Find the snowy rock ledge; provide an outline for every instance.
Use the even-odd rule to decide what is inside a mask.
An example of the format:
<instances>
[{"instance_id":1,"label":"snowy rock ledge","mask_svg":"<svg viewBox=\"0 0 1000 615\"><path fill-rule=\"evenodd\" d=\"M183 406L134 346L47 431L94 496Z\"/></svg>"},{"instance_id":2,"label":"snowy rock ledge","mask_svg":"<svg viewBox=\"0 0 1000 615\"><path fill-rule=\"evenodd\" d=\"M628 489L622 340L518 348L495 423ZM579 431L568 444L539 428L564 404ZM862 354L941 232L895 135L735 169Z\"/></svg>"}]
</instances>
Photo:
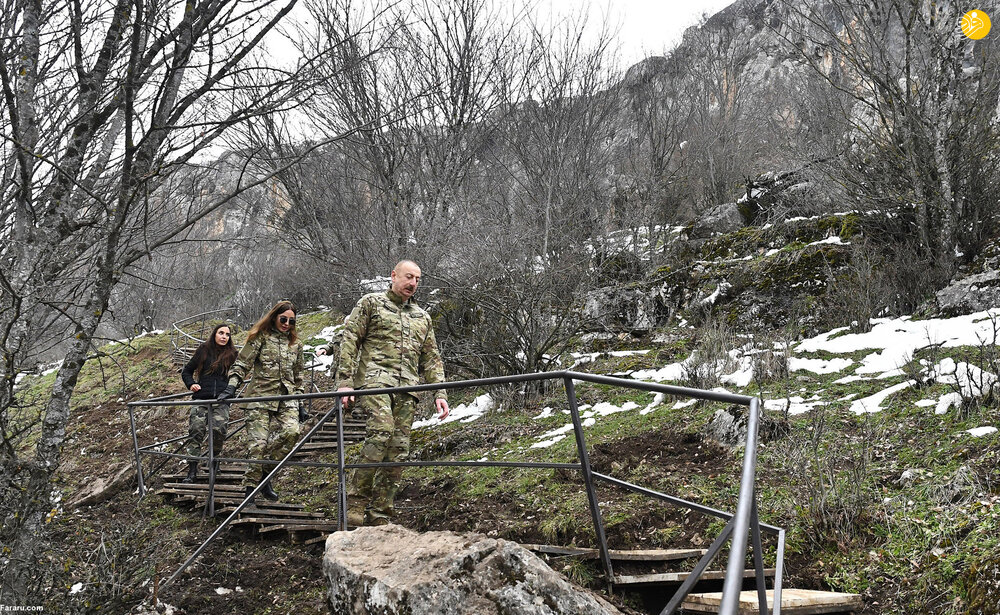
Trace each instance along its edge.
<instances>
[{"instance_id":1,"label":"snowy rock ledge","mask_svg":"<svg viewBox=\"0 0 1000 615\"><path fill-rule=\"evenodd\" d=\"M620 615L619 611L602 599L574 586L535 555L514 542L488 538L474 533L434 532L419 533L396 525L387 525L331 534L328 538L322 567L328 583L328 598L333 612L357 615L499 615L504 612L531 615Z\"/></svg>"}]
</instances>

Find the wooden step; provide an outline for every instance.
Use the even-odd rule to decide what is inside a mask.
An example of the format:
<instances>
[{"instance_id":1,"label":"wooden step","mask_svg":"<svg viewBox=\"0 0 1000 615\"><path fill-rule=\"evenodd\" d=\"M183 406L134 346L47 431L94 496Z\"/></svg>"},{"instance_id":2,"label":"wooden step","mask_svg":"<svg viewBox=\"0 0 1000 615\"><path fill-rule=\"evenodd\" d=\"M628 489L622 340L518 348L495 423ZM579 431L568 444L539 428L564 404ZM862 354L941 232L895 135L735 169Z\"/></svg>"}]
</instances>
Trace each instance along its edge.
<instances>
[{"instance_id":1,"label":"wooden step","mask_svg":"<svg viewBox=\"0 0 1000 615\"><path fill-rule=\"evenodd\" d=\"M206 483L165 483L163 487L157 493L162 493L182 495L206 495L210 486ZM228 495L245 492L243 485L223 484L216 483L215 492Z\"/></svg>"},{"instance_id":2,"label":"wooden step","mask_svg":"<svg viewBox=\"0 0 1000 615\"><path fill-rule=\"evenodd\" d=\"M781 612L790 615L804 615L853 612L861 609L863 603L859 594L842 593L788 588L782 590ZM689 594L682 604L682 608L685 612L702 613L718 613L721 605L722 592L709 592L711 593ZM742 615L759 614L759 600L757 591L744 591L740 593L738 613ZM773 607L773 590L767 590L768 609Z\"/></svg>"},{"instance_id":3,"label":"wooden step","mask_svg":"<svg viewBox=\"0 0 1000 615\"><path fill-rule=\"evenodd\" d=\"M328 519L309 519L287 518L265 517L241 517L230 524L232 525L242 525L253 524L266 527L275 526L284 526L293 525L298 529L306 529L313 528L327 530L331 526L336 530L337 523Z\"/></svg>"},{"instance_id":4,"label":"wooden step","mask_svg":"<svg viewBox=\"0 0 1000 615\"><path fill-rule=\"evenodd\" d=\"M299 532L304 531L318 531L329 532L336 531L338 527L337 522L330 522L323 524L307 525L296 522L279 525L270 525L262 527L257 531L260 533L265 533L277 531Z\"/></svg>"},{"instance_id":5,"label":"wooden step","mask_svg":"<svg viewBox=\"0 0 1000 615\"><path fill-rule=\"evenodd\" d=\"M670 561L702 556L706 553L706 549L693 549L658 549L636 550L621 550L609 549L609 555L612 560L619 561ZM599 549L535 544L522 544L521 546L532 551L556 555L567 555L578 556L585 559L597 559L601 556Z\"/></svg>"},{"instance_id":6,"label":"wooden step","mask_svg":"<svg viewBox=\"0 0 1000 615\"><path fill-rule=\"evenodd\" d=\"M240 513L241 517L266 517L297 518L326 519L326 515L322 513L288 509L275 509L259 508L255 505L243 509ZM217 510L217 514L229 515L236 507L224 507Z\"/></svg>"},{"instance_id":7,"label":"wooden step","mask_svg":"<svg viewBox=\"0 0 1000 615\"><path fill-rule=\"evenodd\" d=\"M690 575L688 571L637 575L615 575L613 583L618 586L657 585L676 584L681 583ZM699 579L704 580L720 580L725 578L726 570L709 570L703 572ZM743 574L744 578L752 578L756 575L754 569L746 569ZM775 573L775 568L769 568L764 570L765 577L773 577Z\"/></svg>"}]
</instances>

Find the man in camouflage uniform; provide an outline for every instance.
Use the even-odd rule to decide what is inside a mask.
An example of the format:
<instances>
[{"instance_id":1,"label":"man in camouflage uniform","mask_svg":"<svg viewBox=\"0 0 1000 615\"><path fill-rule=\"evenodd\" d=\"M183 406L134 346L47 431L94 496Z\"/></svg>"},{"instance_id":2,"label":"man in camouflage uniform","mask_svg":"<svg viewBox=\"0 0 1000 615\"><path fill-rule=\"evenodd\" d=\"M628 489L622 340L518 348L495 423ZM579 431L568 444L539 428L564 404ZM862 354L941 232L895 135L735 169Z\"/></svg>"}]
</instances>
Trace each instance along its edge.
<instances>
[{"instance_id":1,"label":"man in camouflage uniform","mask_svg":"<svg viewBox=\"0 0 1000 615\"><path fill-rule=\"evenodd\" d=\"M299 341L291 345L287 335L279 331L263 332L243 347L229 372L229 391L234 391L248 376L252 375L250 390L246 391L245 397L259 397L298 394L304 393L304 366L302 345ZM274 402L253 402L246 405L246 432L249 440L248 458L281 460L294 445L298 438L299 426L299 400L285 400ZM249 470L244 474L243 483L248 492L257 485L258 479ZM278 499L270 484L266 484L261 493L269 499ZM264 478L271 469L266 465L261 467L260 478Z\"/></svg>"},{"instance_id":2,"label":"man in camouflage uniform","mask_svg":"<svg viewBox=\"0 0 1000 615\"><path fill-rule=\"evenodd\" d=\"M438 349L430 316L412 300L422 272L413 261L403 260L391 271L391 287L387 292L367 294L361 298L347 320L342 337L337 375L338 391L350 391L357 385L366 388L384 388L417 385L421 375L428 384L444 382L443 363ZM360 453L361 463L406 461L409 451L410 433L418 398L413 392L400 394L362 396L360 403L368 416L365 441ZM386 524L393 512L393 504L402 473L402 467L364 468L354 470L348 491L348 523L353 526ZM442 420L449 415L446 390L435 390L436 406ZM354 401L354 397L344 397L345 407ZM316 354L330 352L329 347Z\"/></svg>"}]
</instances>

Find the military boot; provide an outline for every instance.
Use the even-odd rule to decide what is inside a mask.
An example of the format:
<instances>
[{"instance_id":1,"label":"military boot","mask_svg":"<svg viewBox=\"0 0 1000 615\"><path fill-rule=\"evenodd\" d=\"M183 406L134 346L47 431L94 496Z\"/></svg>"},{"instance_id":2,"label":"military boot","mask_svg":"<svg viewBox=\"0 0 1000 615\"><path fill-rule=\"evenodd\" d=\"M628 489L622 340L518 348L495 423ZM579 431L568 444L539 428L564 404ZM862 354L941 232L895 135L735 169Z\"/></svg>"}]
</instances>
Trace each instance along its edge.
<instances>
[{"instance_id":1,"label":"military boot","mask_svg":"<svg viewBox=\"0 0 1000 615\"><path fill-rule=\"evenodd\" d=\"M348 526L353 527L360 527L365 525L365 514L366 502L362 500L354 498L348 498L347 519Z\"/></svg>"},{"instance_id":2,"label":"military boot","mask_svg":"<svg viewBox=\"0 0 1000 615\"><path fill-rule=\"evenodd\" d=\"M279 495L273 490L269 481L263 481L261 490L259 493L269 500L276 501L279 499ZM266 469L262 468L261 475L261 481L266 477L268 473Z\"/></svg>"},{"instance_id":3,"label":"military boot","mask_svg":"<svg viewBox=\"0 0 1000 615\"><path fill-rule=\"evenodd\" d=\"M188 484L194 483L197 473L198 461L189 461L187 475L183 478L181 482Z\"/></svg>"}]
</instances>

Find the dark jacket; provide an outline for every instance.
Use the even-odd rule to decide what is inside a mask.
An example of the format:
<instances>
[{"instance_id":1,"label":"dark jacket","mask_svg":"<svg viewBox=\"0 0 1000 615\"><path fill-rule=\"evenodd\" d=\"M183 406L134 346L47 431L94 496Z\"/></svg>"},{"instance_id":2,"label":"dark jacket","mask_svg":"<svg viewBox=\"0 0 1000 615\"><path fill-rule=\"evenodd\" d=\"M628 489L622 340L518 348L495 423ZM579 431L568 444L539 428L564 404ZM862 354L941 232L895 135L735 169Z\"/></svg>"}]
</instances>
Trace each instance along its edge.
<instances>
[{"instance_id":1,"label":"dark jacket","mask_svg":"<svg viewBox=\"0 0 1000 615\"><path fill-rule=\"evenodd\" d=\"M205 351L200 347L182 369L182 378L186 387L190 390L191 386L196 383L202 386L200 390L192 394L192 399L216 399L218 395L228 385L228 366L221 366L213 371L208 371L208 365L202 370L198 382L194 378L194 374L198 369L200 363L208 358Z\"/></svg>"}]
</instances>

